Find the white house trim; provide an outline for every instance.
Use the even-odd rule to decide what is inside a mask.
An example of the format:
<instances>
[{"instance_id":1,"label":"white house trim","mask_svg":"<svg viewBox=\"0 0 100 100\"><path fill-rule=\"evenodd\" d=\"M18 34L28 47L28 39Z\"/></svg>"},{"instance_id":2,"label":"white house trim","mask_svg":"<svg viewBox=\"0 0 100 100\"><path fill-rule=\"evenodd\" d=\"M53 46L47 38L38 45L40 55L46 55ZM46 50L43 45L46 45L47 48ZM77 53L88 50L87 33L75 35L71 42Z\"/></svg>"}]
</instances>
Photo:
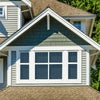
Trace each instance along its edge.
<instances>
[{"instance_id":1,"label":"white house trim","mask_svg":"<svg viewBox=\"0 0 100 100\"><path fill-rule=\"evenodd\" d=\"M8 51L8 57L7 57L8 59L7 62L8 60L7 65L7 86L11 86L11 51Z\"/></svg>"},{"instance_id":2,"label":"white house trim","mask_svg":"<svg viewBox=\"0 0 100 100\"><path fill-rule=\"evenodd\" d=\"M3 72L4 69L3 62L3 58L0 58L0 83L3 83L4 79L4 77L3 73L4 71Z\"/></svg>"},{"instance_id":3,"label":"white house trim","mask_svg":"<svg viewBox=\"0 0 100 100\"><path fill-rule=\"evenodd\" d=\"M63 18L57 14L52 10L49 8L48 8L45 10L31 21L18 31L10 37L0 45L0 51L2 49L9 44L18 37L31 27L35 24L40 20L46 16L47 16L47 14L51 15L53 17L61 23L66 27L68 28L80 37L90 44L97 49L100 50L100 45L93 40L78 29Z\"/></svg>"},{"instance_id":4,"label":"white house trim","mask_svg":"<svg viewBox=\"0 0 100 100\"><path fill-rule=\"evenodd\" d=\"M67 50L61 51L63 50L59 50L55 49L57 50L52 50L52 47L51 49L50 47L51 50L48 51L47 49L47 51L38 49L39 50L33 51L35 50L31 51L28 51L24 49L24 51L23 50L19 51L21 50L17 50L17 60L16 75L16 82L17 84L22 83L81 83L81 66L80 68L81 64L81 50L69 50L65 51ZM35 52L62 52L62 60L63 58L61 65L62 63L62 79L50 79L52 80L48 79L44 80L45 79L40 80L42 79L35 79L35 77L33 77L35 73L34 72L35 67L32 66L35 66ZM26 52L29 52L29 62L31 63L26 63L26 65L28 64L30 65L29 69L30 68L29 74L30 78L26 80L21 80L20 77L20 52L23 52L21 51ZM68 62L67 62L68 60L67 55L68 57L68 52L77 52L78 58L77 62L75 64L77 63L78 67L77 65L77 79L68 79ZM54 64L56 64L55 62ZM59 64L58 62L57 64ZM25 63L24 64L25 66Z\"/></svg>"},{"instance_id":5,"label":"white house trim","mask_svg":"<svg viewBox=\"0 0 100 100\"><path fill-rule=\"evenodd\" d=\"M30 7L31 7L31 1L29 0L21 0Z\"/></svg>"},{"instance_id":6,"label":"white house trim","mask_svg":"<svg viewBox=\"0 0 100 100\"><path fill-rule=\"evenodd\" d=\"M31 46L8 46L3 49L3 51L7 51L12 50L10 51L23 50L29 50L27 51L31 50L29 51L35 50L33 51L40 50L46 50L44 51L49 50L57 50L55 51L59 50L63 50L61 51L66 50L92 50L90 49L94 50L92 49L94 48L90 48L92 47L87 45L88 46L83 46L79 45L81 46L40 46L42 47L35 46L37 47Z\"/></svg>"},{"instance_id":7,"label":"white house trim","mask_svg":"<svg viewBox=\"0 0 100 100\"><path fill-rule=\"evenodd\" d=\"M21 6L19 4L18 9L18 29L20 29L22 25L22 17Z\"/></svg>"}]
</instances>

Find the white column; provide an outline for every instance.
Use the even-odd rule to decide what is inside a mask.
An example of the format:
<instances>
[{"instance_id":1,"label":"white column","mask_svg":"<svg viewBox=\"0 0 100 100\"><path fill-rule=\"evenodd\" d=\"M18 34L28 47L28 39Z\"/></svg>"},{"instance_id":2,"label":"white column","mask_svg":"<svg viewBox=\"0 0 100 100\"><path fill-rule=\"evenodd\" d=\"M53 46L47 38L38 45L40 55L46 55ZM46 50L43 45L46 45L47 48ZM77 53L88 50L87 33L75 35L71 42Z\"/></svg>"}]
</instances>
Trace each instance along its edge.
<instances>
[{"instance_id":1,"label":"white column","mask_svg":"<svg viewBox=\"0 0 100 100\"><path fill-rule=\"evenodd\" d=\"M87 64L86 69L86 85L90 85L90 60L89 51L87 51L86 54L86 63L87 61L86 66Z\"/></svg>"},{"instance_id":2,"label":"white column","mask_svg":"<svg viewBox=\"0 0 100 100\"><path fill-rule=\"evenodd\" d=\"M11 86L11 51L8 51L8 55L7 62L8 62L7 67L7 86Z\"/></svg>"}]
</instances>

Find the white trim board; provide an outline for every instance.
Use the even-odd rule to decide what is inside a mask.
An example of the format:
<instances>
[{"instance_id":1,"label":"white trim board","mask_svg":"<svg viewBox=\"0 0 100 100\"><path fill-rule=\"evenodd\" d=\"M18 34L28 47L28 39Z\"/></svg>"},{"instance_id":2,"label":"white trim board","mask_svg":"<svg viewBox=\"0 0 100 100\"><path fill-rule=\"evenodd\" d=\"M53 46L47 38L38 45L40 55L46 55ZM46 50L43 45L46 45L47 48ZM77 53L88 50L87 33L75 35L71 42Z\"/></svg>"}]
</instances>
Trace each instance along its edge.
<instances>
[{"instance_id":1,"label":"white trim board","mask_svg":"<svg viewBox=\"0 0 100 100\"><path fill-rule=\"evenodd\" d=\"M3 83L3 66L4 68L3 64L3 60L4 59L0 58L0 83Z\"/></svg>"},{"instance_id":2,"label":"white trim board","mask_svg":"<svg viewBox=\"0 0 100 100\"><path fill-rule=\"evenodd\" d=\"M31 50L29 51L34 50L94 50L96 49L88 45L80 45L78 46L40 46L42 47L37 46L33 47L35 46L8 46L3 49L3 51L9 51L9 50L13 51L20 50L29 50L27 51Z\"/></svg>"},{"instance_id":3,"label":"white trim board","mask_svg":"<svg viewBox=\"0 0 100 100\"><path fill-rule=\"evenodd\" d=\"M31 1L29 0L21 0L30 7L31 7Z\"/></svg>"},{"instance_id":4,"label":"white trim board","mask_svg":"<svg viewBox=\"0 0 100 100\"><path fill-rule=\"evenodd\" d=\"M1 50L9 44L18 37L26 31L31 27L34 25L40 20L46 16L48 15L46 14L48 14L57 20L66 27L70 29L72 31L77 35L82 38L87 42L97 49L98 50L100 51L100 45L92 39L86 35L78 29L73 25L60 16L52 10L49 8L46 9L36 17L23 27L18 31L13 34L13 35L3 42L0 46L0 50Z\"/></svg>"}]
</instances>

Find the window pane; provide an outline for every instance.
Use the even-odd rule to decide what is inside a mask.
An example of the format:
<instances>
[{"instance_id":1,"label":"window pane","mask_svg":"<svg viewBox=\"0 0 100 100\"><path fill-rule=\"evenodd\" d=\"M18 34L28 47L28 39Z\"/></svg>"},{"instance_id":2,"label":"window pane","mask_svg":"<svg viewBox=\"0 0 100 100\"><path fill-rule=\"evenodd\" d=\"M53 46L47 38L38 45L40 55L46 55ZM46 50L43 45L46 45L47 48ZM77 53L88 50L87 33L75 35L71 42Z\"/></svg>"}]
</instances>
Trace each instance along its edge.
<instances>
[{"instance_id":1,"label":"window pane","mask_svg":"<svg viewBox=\"0 0 100 100\"><path fill-rule=\"evenodd\" d=\"M68 55L68 61L71 62L77 62L77 52L69 52Z\"/></svg>"},{"instance_id":2,"label":"window pane","mask_svg":"<svg viewBox=\"0 0 100 100\"><path fill-rule=\"evenodd\" d=\"M1 16L2 14L2 12L0 12Z\"/></svg>"},{"instance_id":3,"label":"window pane","mask_svg":"<svg viewBox=\"0 0 100 100\"><path fill-rule=\"evenodd\" d=\"M29 53L21 53L20 56L21 59L21 63L29 63Z\"/></svg>"},{"instance_id":4,"label":"window pane","mask_svg":"<svg viewBox=\"0 0 100 100\"><path fill-rule=\"evenodd\" d=\"M62 62L62 52L50 52L50 62Z\"/></svg>"},{"instance_id":5,"label":"window pane","mask_svg":"<svg viewBox=\"0 0 100 100\"><path fill-rule=\"evenodd\" d=\"M68 67L68 79L77 79L77 64L69 64Z\"/></svg>"},{"instance_id":6,"label":"window pane","mask_svg":"<svg viewBox=\"0 0 100 100\"><path fill-rule=\"evenodd\" d=\"M48 53L46 52L38 52L36 53L35 54L35 62L38 63L48 63Z\"/></svg>"},{"instance_id":7,"label":"window pane","mask_svg":"<svg viewBox=\"0 0 100 100\"><path fill-rule=\"evenodd\" d=\"M20 79L29 79L29 65L21 65L20 72Z\"/></svg>"},{"instance_id":8,"label":"window pane","mask_svg":"<svg viewBox=\"0 0 100 100\"><path fill-rule=\"evenodd\" d=\"M48 65L35 65L35 79L48 79Z\"/></svg>"},{"instance_id":9,"label":"window pane","mask_svg":"<svg viewBox=\"0 0 100 100\"><path fill-rule=\"evenodd\" d=\"M0 12L4 11L2 10L4 9L0 8Z\"/></svg>"},{"instance_id":10,"label":"window pane","mask_svg":"<svg viewBox=\"0 0 100 100\"><path fill-rule=\"evenodd\" d=\"M54 65L50 65L49 74L49 78L52 79L62 79L62 65L61 64L57 65L58 64Z\"/></svg>"},{"instance_id":11,"label":"window pane","mask_svg":"<svg viewBox=\"0 0 100 100\"><path fill-rule=\"evenodd\" d=\"M81 30L81 22L74 22L74 24L73 25L79 29Z\"/></svg>"}]
</instances>

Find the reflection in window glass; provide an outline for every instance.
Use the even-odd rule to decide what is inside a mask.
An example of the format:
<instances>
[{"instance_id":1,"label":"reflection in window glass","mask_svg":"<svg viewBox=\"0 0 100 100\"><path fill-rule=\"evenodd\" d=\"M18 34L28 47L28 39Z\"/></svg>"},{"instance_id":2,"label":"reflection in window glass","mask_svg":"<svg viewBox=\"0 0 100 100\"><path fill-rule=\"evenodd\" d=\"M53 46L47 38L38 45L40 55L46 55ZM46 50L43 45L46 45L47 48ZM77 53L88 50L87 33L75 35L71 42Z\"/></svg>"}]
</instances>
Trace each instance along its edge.
<instances>
[{"instance_id":1,"label":"reflection in window glass","mask_svg":"<svg viewBox=\"0 0 100 100\"><path fill-rule=\"evenodd\" d=\"M68 61L71 62L77 62L77 52L69 52L68 55Z\"/></svg>"},{"instance_id":2,"label":"reflection in window glass","mask_svg":"<svg viewBox=\"0 0 100 100\"><path fill-rule=\"evenodd\" d=\"M29 53L20 53L21 63L29 63Z\"/></svg>"},{"instance_id":3,"label":"reflection in window glass","mask_svg":"<svg viewBox=\"0 0 100 100\"><path fill-rule=\"evenodd\" d=\"M62 52L50 52L50 62L62 62Z\"/></svg>"},{"instance_id":4,"label":"reflection in window glass","mask_svg":"<svg viewBox=\"0 0 100 100\"><path fill-rule=\"evenodd\" d=\"M48 52L36 52L35 55L35 63L48 63Z\"/></svg>"},{"instance_id":5,"label":"reflection in window glass","mask_svg":"<svg viewBox=\"0 0 100 100\"><path fill-rule=\"evenodd\" d=\"M48 79L48 65L35 65L35 79Z\"/></svg>"},{"instance_id":6,"label":"reflection in window glass","mask_svg":"<svg viewBox=\"0 0 100 100\"><path fill-rule=\"evenodd\" d=\"M77 79L77 64L69 64L68 67L68 79Z\"/></svg>"},{"instance_id":7,"label":"reflection in window glass","mask_svg":"<svg viewBox=\"0 0 100 100\"><path fill-rule=\"evenodd\" d=\"M52 65L50 65L49 74L49 79L62 79L62 65L60 64L56 65L58 64L54 65L56 64Z\"/></svg>"},{"instance_id":8,"label":"reflection in window glass","mask_svg":"<svg viewBox=\"0 0 100 100\"><path fill-rule=\"evenodd\" d=\"M20 79L29 79L29 65L21 65L20 68Z\"/></svg>"},{"instance_id":9,"label":"reflection in window glass","mask_svg":"<svg viewBox=\"0 0 100 100\"><path fill-rule=\"evenodd\" d=\"M81 30L81 22L79 21L80 22L77 21L73 23L74 26Z\"/></svg>"}]
</instances>

